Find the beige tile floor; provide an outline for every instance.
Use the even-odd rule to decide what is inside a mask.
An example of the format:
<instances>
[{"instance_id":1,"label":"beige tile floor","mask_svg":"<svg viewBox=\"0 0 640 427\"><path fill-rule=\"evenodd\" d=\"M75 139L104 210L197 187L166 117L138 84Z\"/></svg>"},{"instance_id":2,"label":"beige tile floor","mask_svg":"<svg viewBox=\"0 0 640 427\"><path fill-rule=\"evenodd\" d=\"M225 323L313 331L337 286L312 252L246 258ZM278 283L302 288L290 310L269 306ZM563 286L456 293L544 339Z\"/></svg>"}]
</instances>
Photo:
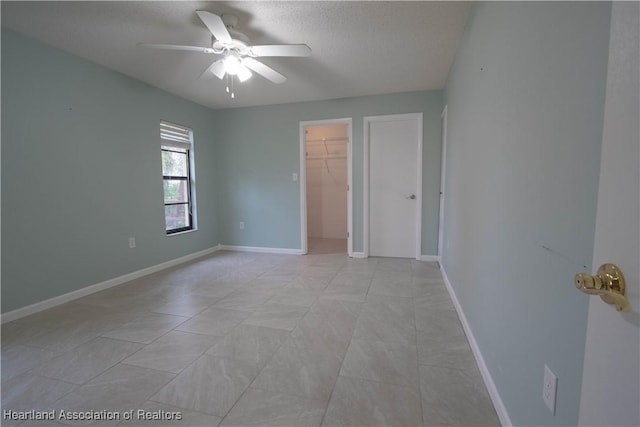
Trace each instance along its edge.
<instances>
[{"instance_id":1,"label":"beige tile floor","mask_svg":"<svg viewBox=\"0 0 640 427\"><path fill-rule=\"evenodd\" d=\"M307 242L308 244L308 253L312 255L316 254L347 253L347 239L335 239L313 238L309 237Z\"/></svg>"},{"instance_id":2,"label":"beige tile floor","mask_svg":"<svg viewBox=\"0 0 640 427\"><path fill-rule=\"evenodd\" d=\"M436 264L399 259L349 259L336 244L314 245L321 253L297 256L222 252L2 325L2 410L115 411L121 414L130 410L181 412L182 421L107 420L93 423L101 425L241 426L258 425L297 426L442 426L500 425ZM87 421L59 420L55 422L22 422L22 426L93 424ZM1 425L20 425L20 421L4 420Z\"/></svg>"}]
</instances>

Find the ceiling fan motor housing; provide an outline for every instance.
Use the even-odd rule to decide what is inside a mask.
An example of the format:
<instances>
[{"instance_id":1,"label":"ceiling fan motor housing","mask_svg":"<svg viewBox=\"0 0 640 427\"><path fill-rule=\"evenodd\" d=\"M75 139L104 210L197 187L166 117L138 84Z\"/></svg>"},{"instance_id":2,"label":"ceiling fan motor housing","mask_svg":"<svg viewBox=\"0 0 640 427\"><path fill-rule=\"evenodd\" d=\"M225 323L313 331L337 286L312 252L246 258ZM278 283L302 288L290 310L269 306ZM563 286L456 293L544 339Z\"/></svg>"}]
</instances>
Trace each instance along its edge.
<instances>
[{"instance_id":1,"label":"ceiling fan motor housing","mask_svg":"<svg viewBox=\"0 0 640 427\"><path fill-rule=\"evenodd\" d=\"M249 46L250 42L249 38L244 34L236 30L235 27L238 22L238 18L234 15L228 14L224 14L220 16L228 32L232 39L231 43L225 43L213 38L212 48L217 51L229 51L227 50L235 51L241 55L246 55L250 54Z\"/></svg>"},{"instance_id":2,"label":"ceiling fan motor housing","mask_svg":"<svg viewBox=\"0 0 640 427\"><path fill-rule=\"evenodd\" d=\"M218 40L214 40L212 47L215 53L222 53L225 51L235 51L239 54L244 56L250 54L250 50L247 42L244 41L237 38L237 34L230 32L232 39L231 43L225 43Z\"/></svg>"}]
</instances>

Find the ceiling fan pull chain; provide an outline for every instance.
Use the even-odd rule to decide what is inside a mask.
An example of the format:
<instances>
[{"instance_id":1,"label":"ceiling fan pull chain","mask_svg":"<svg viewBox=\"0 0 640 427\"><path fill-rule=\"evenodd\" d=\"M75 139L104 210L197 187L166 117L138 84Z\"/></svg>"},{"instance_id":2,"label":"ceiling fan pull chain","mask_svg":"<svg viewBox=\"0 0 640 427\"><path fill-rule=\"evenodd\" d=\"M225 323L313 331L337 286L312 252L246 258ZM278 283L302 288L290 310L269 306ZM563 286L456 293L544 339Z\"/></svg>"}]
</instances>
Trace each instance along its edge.
<instances>
[{"instance_id":1,"label":"ceiling fan pull chain","mask_svg":"<svg viewBox=\"0 0 640 427\"><path fill-rule=\"evenodd\" d=\"M228 93L230 92L229 85L229 74L226 74L226 92Z\"/></svg>"},{"instance_id":2,"label":"ceiling fan pull chain","mask_svg":"<svg viewBox=\"0 0 640 427\"><path fill-rule=\"evenodd\" d=\"M234 89L234 77L236 77L232 75L231 78L231 98L233 99L235 98Z\"/></svg>"}]
</instances>

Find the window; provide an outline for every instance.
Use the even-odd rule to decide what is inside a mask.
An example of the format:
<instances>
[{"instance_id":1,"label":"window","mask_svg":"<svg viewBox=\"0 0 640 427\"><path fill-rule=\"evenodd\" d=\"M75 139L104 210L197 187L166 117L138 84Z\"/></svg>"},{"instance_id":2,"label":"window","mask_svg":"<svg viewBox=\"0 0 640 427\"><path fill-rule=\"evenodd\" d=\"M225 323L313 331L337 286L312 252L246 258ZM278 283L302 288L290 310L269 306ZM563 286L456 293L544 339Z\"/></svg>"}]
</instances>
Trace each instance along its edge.
<instances>
[{"instance_id":1,"label":"window","mask_svg":"<svg viewBox=\"0 0 640 427\"><path fill-rule=\"evenodd\" d=\"M194 229L195 212L194 208L193 155L193 139L191 129L172 123L161 121L160 125L162 160L165 220L165 228L167 235Z\"/></svg>"}]
</instances>

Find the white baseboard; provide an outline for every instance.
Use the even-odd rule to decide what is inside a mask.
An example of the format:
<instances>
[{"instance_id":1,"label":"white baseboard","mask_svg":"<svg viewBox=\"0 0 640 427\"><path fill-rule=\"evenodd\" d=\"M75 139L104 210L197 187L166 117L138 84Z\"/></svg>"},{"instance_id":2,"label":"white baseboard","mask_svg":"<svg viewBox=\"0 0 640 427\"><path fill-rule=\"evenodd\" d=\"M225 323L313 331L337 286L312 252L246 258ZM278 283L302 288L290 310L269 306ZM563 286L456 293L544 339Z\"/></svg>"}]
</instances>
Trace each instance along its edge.
<instances>
[{"instance_id":1,"label":"white baseboard","mask_svg":"<svg viewBox=\"0 0 640 427\"><path fill-rule=\"evenodd\" d=\"M230 245L220 245L220 250L243 252L269 253L274 254L283 254L302 255L303 253L302 249L277 248L261 247L240 246Z\"/></svg>"},{"instance_id":2,"label":"white baseboard","mask_svg":"<svg viewBox=\"0 0 640 427\"><path fill-rule=\"evenodd\" d=\"M117 277L64 294L17 309L1 314L0 323L3 324L65 303L136 279L192 260L215 252L221 249L219 245L171 260Z\"/></svg>"},{"instance_id":3,"label":"white baseboard","mask_svg":"<svg viewBox=\"0 0 640 427\"><path fill-rule=\"evenodd\" d=\"M441 262L440 268L446 286L454 305L463 327L481 374L502 426L512 426L510 418L495 384L485 362L482 354L471 330L468 322L457 297Z\"/></svg>"},{"instance_id":4,"label":"white baseboard","mask_svg":"<svg viewBox=\"0 0 640 427\"><path fill-rule=\"evenodd\" d=\"M425 261L432 262L439 261L440 257L439 256L427 255L421 255L419 258L420 261ZM367 258L367 257L364 252L353 252L349 255L353 258Z\"/></svg>"}]
</instances>

